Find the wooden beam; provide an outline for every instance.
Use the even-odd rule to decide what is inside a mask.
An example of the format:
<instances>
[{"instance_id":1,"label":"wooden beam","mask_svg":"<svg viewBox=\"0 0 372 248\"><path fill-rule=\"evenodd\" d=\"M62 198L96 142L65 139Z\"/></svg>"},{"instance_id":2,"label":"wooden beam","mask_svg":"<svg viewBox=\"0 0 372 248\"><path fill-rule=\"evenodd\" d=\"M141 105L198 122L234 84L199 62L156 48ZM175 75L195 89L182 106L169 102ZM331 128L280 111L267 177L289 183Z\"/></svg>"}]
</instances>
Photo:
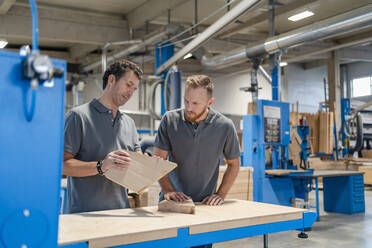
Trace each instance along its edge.
<instances>
[{"instance_id":1,"label":"wooden beam","mask_svg":"<svg viewBox=\"0 0 372 248\"><path fill-rule=\"evenodd\" d=\"M0 15L6 14L8 11L12 6L15 2L17 0L0 0Z\"/></svg>"},{"instance_id":2,"label":"wooden beam","mask_svg":"<svg viewBox=\"0 0 372 248\"><path fill-rule=\"evenodd\" d=\"M325 66L327 65L328 61L324 59L319 59L321 60L310 61L312 62L307 62L302 64L304 70L314 69L315 68Z\"/></svg>"},{"instance_id":3,"label":"wooden beam","mask_svg":"<svg viewBox=\"0 0 372 248\"><path fill-rule=\"evenodd\" d=\"M65 42L67 47L71 43L75 43L96 45L100 46L107 42L119 41L128 39L129 35L127 27L127 22L124 20L105 17L99 18L94 16L79 14L72 11L57 9L39 9L39 41L54 41ZM31 31L32 33L30 11L28 7L18 6L14 6L4 15L0 15L0 36L5 38L26 39L31 39Z\"/></svg>"},{"instance_id":4,"label":"wooden beam","mask_svg":"<svg viewBox=\"0 0 372 248\"><path fill-rule=\"evenodd\" d=\"M336 124L337 134L341 127L341 95L340 72L340 62L339 58L338 51L333 51L332 54L332 58L328 60L328 88L329 96L328 100L329 104L329 108L331 112L334 112Z\"/></svg>"}]
</instances>

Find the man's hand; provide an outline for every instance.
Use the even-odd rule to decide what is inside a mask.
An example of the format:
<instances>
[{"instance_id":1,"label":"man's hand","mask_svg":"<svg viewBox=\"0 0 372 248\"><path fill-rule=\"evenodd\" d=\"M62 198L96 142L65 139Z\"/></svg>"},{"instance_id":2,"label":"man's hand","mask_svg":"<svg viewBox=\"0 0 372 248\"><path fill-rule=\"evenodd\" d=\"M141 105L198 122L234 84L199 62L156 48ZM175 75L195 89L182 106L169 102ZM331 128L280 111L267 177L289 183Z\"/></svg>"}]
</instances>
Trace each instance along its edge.
<instances>
[{"instance_id":1,"label":"man's hand","mask_svg":"<svg viewBox=\"0 0 372 248\"><path fill-rule=\"evenodd\" d=\"M183 193L181 192L168 192L164 194L164 198L167 200L172 200L177 202L181 202L191 199Z\"/></svg>"},{"instance_id":2,"label":"man's hand","mask_svg":"<svg viewBox=\"0 0 372 248\"><path fill-rule=\"evenodd\" d=\"M222 205L224 203L224 199L218 195L216 194L212 194L214 195L208 196L207 197L203 199L202 204L213 206Z\"/></svg>"},{"instance_id":3,"label":"man's hand","mask_svg":"<svg viewBox=\"0 0 372 248\"><path fill-rule=\"evenodd\" d=\"M105 172L110 169L112 168L116 168L120 170L123 170L124 166L125 166L129 165L131 161L130 156L126 151L122 150L115 150L117 151L110 152L105 158L102 162L102 168L103 172Z\"/></svg>"}]
</instances>

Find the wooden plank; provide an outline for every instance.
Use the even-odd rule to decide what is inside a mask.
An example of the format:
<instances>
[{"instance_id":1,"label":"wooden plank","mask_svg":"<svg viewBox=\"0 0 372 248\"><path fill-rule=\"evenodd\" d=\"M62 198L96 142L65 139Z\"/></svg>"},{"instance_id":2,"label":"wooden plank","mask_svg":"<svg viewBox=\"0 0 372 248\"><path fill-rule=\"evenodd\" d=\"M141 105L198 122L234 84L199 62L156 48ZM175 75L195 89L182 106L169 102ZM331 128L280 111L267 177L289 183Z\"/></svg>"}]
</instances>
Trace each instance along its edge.
<instances>
[{"instance_id":1,"label":"wooden plank","mask_svg":"<svg viewBox=\"0 0 372 248\"><path fill-rule=\"evenodd\" d=\"M362 153L363 158L372 158L372 150L363 150L361 151Z\"/></svg>"},{"instance_id":2,"label":"wooden plank","mask_svg":"<svg viewBox=\"0 0 372 248\"><path fill-rule=\"evenodd\" d=\"M329 170L327 171L314 171L313 175L301 175L298 177L331 177L342 176L359 175L364 173L362 172L355 171L351 171L333 170Z\"/></svg>"},{"instance_id":3,"label":"wooden plank","mask_svg":"<svg viewBox=\"0 0 372 248\"><path fill-rule=\"evenodd\" d=\"M165 200L161 201L158 205L158 211L171 212L178 213L191 214L195 214L195 205L194 203L191 199L183 202L178 202L170 200L171 201Z\"/></svg>"},{"instance_id":4,"label":"wooden plank","mask_svg":"<svg viewBox=\"0 0 372 248\"><path fill-rule=\"evenodd\" d=\"M268 175L278 175L276 176L284 175L288 175L292 173L302 173L306 171L302 170L292 170L278 169L275 169L271 170L265 170L265 173Z\"/></svg>"},{"instance_id":5,"label":"wooden plank","mask_svg":"<svg viewBox=\"0 0 372 248\"><path fill-rule=\"evenodd\" d=\"M128 194L130 196L133 198L135 205L135 207L144 207L148 206L148 189L147 189L140 194L139 194L129 191Z\"/></svg>"},{"instance_id":6,"label":"wooden plank","mask_svg":"<svg viewBox=\"0 0 372 248\"><path fill-rule=\"evenodd\" d=\"M131 160L131 165L123 167L123 170L113 168L109 170L104 175L109 179L133 191L138 194L142 192L156 181L158 180L178 166L176 164L168 161L157 158L147 156L134 152L126 151L130 154Z\"/></svg>"},{"instance_id":7,"label":"wooden plank","mask_svg":"<svg viewBox=\"0 0 372 248\"><path fill-rule=\"evenodd\" d=\"M224 204L220 206L195 205L195 215L188 215L176 213L162 212L157 211L157 206L131 209L123 209L64 215L59 216L59 233L58 244L63 245L81 242L89 242L89 247L107 247L116 246L165 238L176 237L178 228L189 228L190 234L194 234L230 228L235 228L290 220L301 219L303 215L307 210L249 201L230 200L226 200Z\"/></svg>"},{"instance_id":8,"label":"wooden plank","mask_svg":"<svg viewBox=\"0 0 372 248\"><path fill-rule=\"evenodd\" d=\"M371 184L372 186L372 166L361 166L360 168L359 166L359 171L364 173L364 184Z\"/></svg>"}]
</instances>

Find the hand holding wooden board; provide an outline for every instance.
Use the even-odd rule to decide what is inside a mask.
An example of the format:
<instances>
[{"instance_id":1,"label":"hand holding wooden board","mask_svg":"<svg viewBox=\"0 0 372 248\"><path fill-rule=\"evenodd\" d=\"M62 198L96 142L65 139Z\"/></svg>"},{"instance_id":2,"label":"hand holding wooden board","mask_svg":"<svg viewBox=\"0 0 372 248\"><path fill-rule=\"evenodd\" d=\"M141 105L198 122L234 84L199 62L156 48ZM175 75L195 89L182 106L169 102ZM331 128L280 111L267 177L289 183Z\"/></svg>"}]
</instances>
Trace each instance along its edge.
<instances>
[{"instance_id":1,"label":"hand holding wooden board","mask_svg":"<svg viewBox=\"0 0 372 248\"><path fill-rule=\"evenodd\" d=\"M133 191L138 194L142 192L152 184L177 167L177 164L158 158L151 157L140 154L136 152L125 151L129 153L131 159L131 163L122 170L117 169L113 168L109 169L104 175L109 179L120 185L129 189Z\"/></svg>"}]
</instances>

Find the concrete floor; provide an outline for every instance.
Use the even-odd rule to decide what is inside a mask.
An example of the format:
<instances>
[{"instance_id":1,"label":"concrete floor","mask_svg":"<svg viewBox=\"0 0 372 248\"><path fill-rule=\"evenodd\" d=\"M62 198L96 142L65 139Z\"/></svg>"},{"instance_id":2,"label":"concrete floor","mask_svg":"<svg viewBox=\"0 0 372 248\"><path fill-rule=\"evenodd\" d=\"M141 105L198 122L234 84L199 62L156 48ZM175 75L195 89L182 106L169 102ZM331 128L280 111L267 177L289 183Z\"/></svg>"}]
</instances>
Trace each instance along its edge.
<instances>
[{"instance_id":1,"label":"concrete floor","mask_svg":"<svg viewBox=\"0 0 372 248\"><path fill-rule=\"evenodd\" d=\"M290 231L277 233L269 235L269 248L288 248L297 247L306 248L310 247L323 248L341 248L346 247L357 248L372 248L372 191L370 188L365 190L365 204L366 212L362 214L344 215L345 214L328 213L323 211L323 195L322 191L319 192L321 209L320 216L320 222L315 222L312 228L312 231L308 232L308 239L303 239L297 238L298 231ZM263 247L263 237L261 236L220 243L212 245L215 248L243 248ZM315 203L315 194L313 190L310 195L311 204Z\"/></svg>"}]
</instances>

